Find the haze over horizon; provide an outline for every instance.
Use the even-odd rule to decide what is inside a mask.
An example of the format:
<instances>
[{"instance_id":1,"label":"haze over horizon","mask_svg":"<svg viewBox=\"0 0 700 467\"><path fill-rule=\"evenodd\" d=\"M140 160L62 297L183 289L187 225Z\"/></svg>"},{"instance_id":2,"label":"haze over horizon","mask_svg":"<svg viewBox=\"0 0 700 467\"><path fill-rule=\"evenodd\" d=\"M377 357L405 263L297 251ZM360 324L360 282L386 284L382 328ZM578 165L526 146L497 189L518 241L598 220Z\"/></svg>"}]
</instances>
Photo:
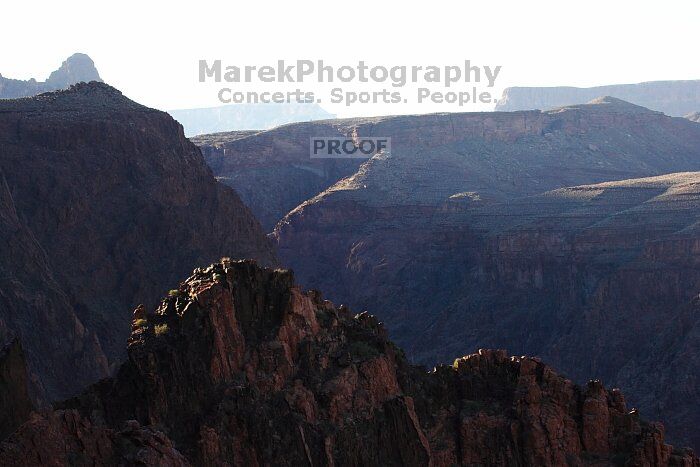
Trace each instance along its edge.
<instances>
[{"instance_id":1,"label":"haze over horizon","mask_svg":"<svg viewBox=\"0 0 700 467\"><path fill-rule=\"evenodd\" d=\"M101 6L83 1L69 2L70 6L41 1L41 6L15 3L6 6L6 18L31 17L36 29L53 39L46 42L17 41L28 32L20 21L9 21L0 31L0 41L17 45L5 49L0 57L0 72L4 77L43 80L69 56L77 51L90 55L104 80L140 103L162 110L222 106L216 95L222 84L198 82L198 60L218 60L239 66L272 64L279 60L323 60L338 67L364 61L374 65L458 65L467 59L478 65L503 66L492 93L496 98L508 86L592 86L662 80L700 79L700 63L688 56L681 44L695 40L696 25L700 19L700 4L690 1L667 2L664 8L648 3L593 1L576 8L549 0L526 4L508 1L491 2L493 6L471 5L467 8L432 7L433 15L418 5L389 5L361 0L352 11L358 26L352 35L322 32L335 30L332 23L348 16L345 6L318 2L303 9L289 3L236 5L235 10L223 2L209 1L199 2L196 8L175 8L163 2L125 2ZM459 106L433 103L365 104L348 107L323 100L322 108L341 117L371 115L492 110L493 104ZM258 84L237 86L237 90L284 91L300 88L322 93L339 84L271 84L265 87ZM363 87L352 84L343 89L380 90L382 86ZM68 9L73 11L60 22L53 20ZM408 29L416 30L416 35L401 34ZM594 33L579 34L582 27ZM532 10L541 12L533 20Z\"/></svg>"}]
</instances>

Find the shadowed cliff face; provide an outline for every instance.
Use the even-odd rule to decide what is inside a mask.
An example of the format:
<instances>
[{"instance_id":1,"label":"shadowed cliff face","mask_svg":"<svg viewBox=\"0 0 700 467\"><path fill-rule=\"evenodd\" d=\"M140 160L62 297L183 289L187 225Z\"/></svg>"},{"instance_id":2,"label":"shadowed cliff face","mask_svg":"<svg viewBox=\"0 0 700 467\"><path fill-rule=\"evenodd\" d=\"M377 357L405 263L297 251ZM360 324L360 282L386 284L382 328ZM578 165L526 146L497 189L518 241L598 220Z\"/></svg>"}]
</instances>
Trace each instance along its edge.
<instances>
[{"instance_id":1,"label":"shadowed cliff face","mask_svg":"<svg viewBox=\"0 0 700 467\"><path fill-rule=\"evenodd\" d=\"M23 340L25 353L30 364L29 373L29 387L36 402L44 402L47 395L67 395L108 374L108 362L94 331L85 328L70 303L68 296L56 280L45 252L28 226L20 219L8 184L0 168L0 236L4 244L0 251L0 341L4 344L18 334Z\"/></svg>"},{"instance_id":2,"label":"shadowed cliff face","mask_svg":"<svg viewBox=\"0 0 700 467\"><path fill-rule=\"evenodd\" d=\"M28 391L26 365L21 346L17 338L0 347L0 439L4 439L13 432L28 419L32 406Z\"/></svg>"},{"instance_id":3,"label":"shadowed cliff face","mask_svg":"<svg viewBox=\"0 0 700 467\"><path fill-rule=\"evenodd\" d=\"M619 390L608 391L597 381L578 387L535 358L507 356L504 351L480 351L428 373L407 363L402 352L387 339L383 326L365 312L357 316L322 299L317 292L301 293L288 271L261 269L252 263L224 261L196 271L152 313L136 309L128 350L129 358L114 378L97 383L81 396L61 404L61 410L36 415L0 446L0 463L26 466L47 458L59 464L73 458L80 465L114 465L139 461L162 465L488 465L700 465L692 453L665 445L661 424L642 422L637 411L629 411Z\"/></svg>"},{"instance_id":4,"label":"shadowed cliff face","mask_svg":"<svg viewBox=\"0 0 700 467\"><path fill-rule=\"evenodd\" d=\"M130 308L139 303L154 304L161 290L200 261L211 261L225 253L234 257L254 257L268 265L275 261L271 247L259 225L232 190L216 182L197 148L184 138L181 127L166 114L140 106L103 83L74 85L70 90L40 95L34 98L0 101L0 223L8 248L3 248L0 284L0 322L20 336L28 358L30 374L39 395L63 398L108 373L108 365L124 356L122 344L127 335Z\"/></svg>"},{"instance_id":5,"label":"shadowed cliff face","mask_svg":"<svg viewBox=\"0 0 700 467\"><path fill-rule=\"evenodd\" d=\"M96 69L92 60L86 54L76 53L64 61L59 69L52 72L47 80L43 82L38 82L34 79L25 81L7 78L0 75L0 99L11 99L34 96L40 93L64 89L81 82L101 82L101 79Z\"/></svg>"},{"instance_id":6,"label":"shadowed cliff face","mask_svg":"<svg viewBox=\"0 0 700 467\"><path fill-rule=\"evenodd\" d=\"M696 358L670 357L681 366L667 368L664 379L643 390L633 375L661 366L662 355L652 352L659 332L668 330L678 313L697 321L685 310L700 287L692 246L697 213L694 174L681 174L661 179L557 190L569 186L627 179L700 169L700 126L685 119L673 118L609 97L587 104L553 111L394 117L323 122L341 133L392 137L392 155L375 156L345 178L303 201L280 221L273 232L284 264L293 268L303 285L322 289L334 300L359 309L373 309L389 326L393 335L415 361L432 364L479 347L506 348L514 352L542 355L580 382L593 375L628 389L633 403L670 422L669 429L682 443L698 443L692 430L700 416L693 406L699 388L692 375L698 370ZM285 180L278 175L292 165L284 156L300 161L301 149L285 152L283 148L304 148L319 122L248 135L225 144L226 154L218 153L221 164L257 166L277 163L278 173L259 172L259 187ZM279 199L286 199L287 191L265 191L266 201L253 207L253 212L280 214ZM692 349L694 342L682 334L674 348ZM674 402L651 402L652 392L659 401L670 397ZM667 392L670 383L682 389ZM257 146L260 159L252 157Z\"/></svg>"}]
</instances>

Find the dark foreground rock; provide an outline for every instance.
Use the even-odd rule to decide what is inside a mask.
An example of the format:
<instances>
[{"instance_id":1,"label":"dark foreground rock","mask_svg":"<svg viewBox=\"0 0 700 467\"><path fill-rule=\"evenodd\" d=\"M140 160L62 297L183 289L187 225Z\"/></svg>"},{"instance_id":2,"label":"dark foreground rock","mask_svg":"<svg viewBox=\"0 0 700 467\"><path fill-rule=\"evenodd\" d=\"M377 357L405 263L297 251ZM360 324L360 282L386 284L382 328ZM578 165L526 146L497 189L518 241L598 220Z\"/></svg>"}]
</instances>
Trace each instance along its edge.
<instances>
[{"instance_id":1,"label":"dark foreground rock","mask_svg":"<svg viewBox=\"0 0 700 467\"><path fill-rule=\"evenodd\" d=\"M62 403L59 410L36 415L0 446L0 465L64 465L115 465L138 462L148 465L504 465L558 466L563 465L700 465L693 453L665 445L662 425L643 421L637 411L628 409L620 392L607 390L596 380L580 388L533 357L509 357L505 351L482 350L429 372L408 364L401 350L388 340L383 326L367 313L355 315L322 299L317 292L302 293L288 271L258 268L254 263L225 260L195 273L165 298L153 314L137 308L128 347L128 360L113 378L100 382L78 397Z\"/></svg>"}]
</instances>

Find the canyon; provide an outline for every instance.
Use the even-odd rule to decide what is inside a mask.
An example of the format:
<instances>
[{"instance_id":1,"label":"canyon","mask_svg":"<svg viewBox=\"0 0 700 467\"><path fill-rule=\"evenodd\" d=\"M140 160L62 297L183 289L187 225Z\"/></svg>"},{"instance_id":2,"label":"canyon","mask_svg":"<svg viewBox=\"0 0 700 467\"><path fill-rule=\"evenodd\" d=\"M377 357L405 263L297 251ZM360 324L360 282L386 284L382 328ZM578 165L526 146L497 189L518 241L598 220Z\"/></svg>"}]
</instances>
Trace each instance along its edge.
<instances>
[{"instance_id":1,"label":"canyon","mask_svg":"<svg viewBox=\"0 0 700 467\"><path fill-rule=\"evenodd\" d=\"M354 315L345 307L336 307L317 292L301 292L290 271L264 269L249 261L224 260L205 268L198 268L151 311L136 309L128 346L128 359L114 376L90 387L81 395L58 404L56 409L36 413L0 446L1 465L71 464L76 465L422 465L444 466L453 465L661 465L695 467L700 461L691 451L666 445L662 425L645 421L636 410L628 410L623 395L593 380L579 387L533 357L509 357L504 350L482 350L430 371L409 365L402 351L387 339L384 327L369 313Z\"/></svg>"},{"instance_id":2,"label":"canyon","mask_svg":"<svg viewBox=\"0 0 700 467\"><path fill-rule=\"evenodd\" d=\"M700 165L700 126L686 119L672 117L610 97L554 110L383 117L294 124L256 133L204 136L196 140L218 179L236 189L276 242L281 263L293 269L301 285L322 290L332 301L377 314L412 361L432 365L479 348L506 348L513 353L538 355L578 383L594 377L622 388L630 400L643 411L666 421L669 437L684 445L700 446L695 428L700 420L695 401L698 395L698 317L694 300L700 291L697 263L698 186ZM390 136L393 151L367 160L311 160L308 154L309 136Z\"/></svg>"},{"instance_id":3,"label":"canyon","mask_svg":"<svg viewBox=\"0 0 700 467\"><path fill-rule=\"evenodd\" d=\"M697 447L699 343L700 126L689 119L674 118L610 97L557 110L362 118L291 124L264 131L236 131L187 139L182 126L165 113L139 105L104 83L92 82L28 98L0 101L0 439L0 464L5 465L574 465L700 465L687 445ZM309 159L309 140L321 136L390 136L393 150L367 159Z\"/></svg>"}]
</instances>

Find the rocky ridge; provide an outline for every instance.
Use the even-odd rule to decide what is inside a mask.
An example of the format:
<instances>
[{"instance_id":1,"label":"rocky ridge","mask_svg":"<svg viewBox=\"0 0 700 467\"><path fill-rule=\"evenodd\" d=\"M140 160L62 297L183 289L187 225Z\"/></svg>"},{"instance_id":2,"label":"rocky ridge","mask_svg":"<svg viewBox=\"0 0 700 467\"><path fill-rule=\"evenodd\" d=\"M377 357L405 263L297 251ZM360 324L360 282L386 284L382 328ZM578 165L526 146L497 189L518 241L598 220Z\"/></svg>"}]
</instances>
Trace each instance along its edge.
<instances>
[{"instance_id":1,"label":"rocky ridge","mask_svg":"<svg viewBox=\"0 0 700 467\"><path fill-rule=\"evenodd\" d=\"M508 357L505 351L482 350L430 371L409 365L402 352L388 340L382 324L366 313L356 315L321 298L318 292L301 293L289 271L263 269L250 262L223 261L199 270L169 294L154 312L136 308L128 348L128 359L113 378L97 383L80 396L65 402L55 411L35 415L0 446L0 464L33 465L38 462L113 465L136 462L163 465L536 465L700 465L692 452L665 445L662 425L643 421L636 410L629 410L619 390L607 391L598 380L579 387L533 357Z\"/></svg>"}]
</instances>

